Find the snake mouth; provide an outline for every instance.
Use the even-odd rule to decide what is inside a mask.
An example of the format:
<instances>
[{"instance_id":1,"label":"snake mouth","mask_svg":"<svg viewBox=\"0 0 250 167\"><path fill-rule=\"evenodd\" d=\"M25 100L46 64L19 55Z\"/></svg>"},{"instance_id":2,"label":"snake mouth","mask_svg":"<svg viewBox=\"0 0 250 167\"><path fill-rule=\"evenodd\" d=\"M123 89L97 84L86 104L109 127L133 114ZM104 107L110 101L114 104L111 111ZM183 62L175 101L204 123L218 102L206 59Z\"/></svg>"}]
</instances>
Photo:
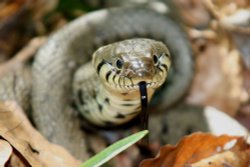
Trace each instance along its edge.
<instances>
[{"instance_id":1,"label":"snake mouth","mask_svg":"<svg viewBox=\"0 0 250 167\"><path fill-rule=\"evenodd\" d=\"M139 85L140 81L138 84L122 85L112 85L112 87L115 87L117 89L129 91L132 90L130 91L135 90L139 90L140 85L139 87ZM162 85L162 83L160 82L148 82L142 81L140 82L145 82L147 90L148 89L156 89Z\"/></svg>"}]
</instances>

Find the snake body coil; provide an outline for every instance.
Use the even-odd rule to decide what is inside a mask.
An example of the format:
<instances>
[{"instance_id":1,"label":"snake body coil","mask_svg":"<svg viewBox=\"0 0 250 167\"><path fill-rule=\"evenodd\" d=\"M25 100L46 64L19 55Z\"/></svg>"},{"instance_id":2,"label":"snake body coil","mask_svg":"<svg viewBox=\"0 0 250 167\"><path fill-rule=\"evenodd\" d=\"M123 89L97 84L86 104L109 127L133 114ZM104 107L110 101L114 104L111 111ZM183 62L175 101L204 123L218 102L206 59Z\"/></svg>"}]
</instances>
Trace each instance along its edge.
<instances>
[{"instance_id":1,"label":"snake body coil","mask_svg":"<svg viewBox=\"0 0 250 167\"><path fill-rule=\"evenodd\" d=\"M161 109L174 102L181 97L189 85L192 73L192 62L190 49L187 44L186 37L182 32L180 27L172 19L148 9L134 8L116 8L114 9L97 11L76 20L53 35L45 46L40 51L36 57L33 67L33 78L32 103L34 111L34 118L41 130L49 136L54 136L56 127L51 126L47 126L47 122L58 122L58 121L70 100L72 77L77 66L91 59L91 55L95 49L106 44L125 39L140 37L146 37L162 41L168 46L173 59L173 75L172 79L173 83L167 87L162 92L162 97L157 104ZM85 88L89 89L93 87L94 83L85 84Z\"/></svg>"},{"instance_id":2,"label":"snake body coil","mask_svg":"<svg viewBox=\"0 0 250 167\"><path fill-rule=\"evenodd\" d=\"M185 34L179 24L170 17L168 13L162 14L147 8L127 7L129 8L116 8L108 9L92 12L81 17L72 22L53 34L48 41L39 51L36 56L32 66L32 79L31 100L26 102L31 104L33 121L42 134L53 142L63 145L76 155L81 156L80 152L82 152L81 146L85 144L79 144L83 141L82 130L80 127L80 120L72 107L72 87L77 88L77 85L72 86L73 76L78 67L85 64L86 76L95 74L94 68L87 68L91 65L86 63L91 60L91 56L96 49L102 46L119 41L134 38L147 38L159 41L167 45L172 59L172 67L170 71L170 79L165 87L161 89L160 94L156 100L152 99L153 101L157 101L157 110L163 110L181 98L189 86L192 79L193 71L192 54ZM106 80L111 80L111 76L115 76L114 73L106 71L108 66L105 62L100 65L101 61L96 59L95 68L99 69L102 77ZM105 97L96 96L98 101L104 105L105 101L108 96L111 103L114 94L119 93L120 85L118 89L110 95L111 90L106 89ZM100 87L100 84L94 79L90 79L83 85L85 90L93 90L93 87ZM117 117L124 117L118 114L106 119L93 117L97 124L104 125L107 120L120 119ZM11 85L5 83L0 92L2 99L16 99L15 97L6 95L5 86ZM157 57L164 53L168 53L165 47L159 47L165 52L157 52ZM92 105L89 103L88 109L90 110L98 108L98 104ZM75 95L79 97L83 96L79 90L75 88ZM82 75L78 71L75 75L76 84L79 80L78 75ZM168 69L163 65L158 67L164 72ZM84 100L77 103L85 103L88 99L84 96ZM145 42L146 48L152 44ZM122 119L118 124L123 122L128 119ZM125 80L119 80L121 82L130 82ZM116 79L113 83L119 83ZM93 99L93 95L87 97L89 97ZM103 109L107 106L102 105ZM164 55L164 59L168 56ZM17 90L23 89L21 87ZM164 62L168 66L168 63ZM3 79L2 81L8 81Z\"/></svg>"}]
</instances>

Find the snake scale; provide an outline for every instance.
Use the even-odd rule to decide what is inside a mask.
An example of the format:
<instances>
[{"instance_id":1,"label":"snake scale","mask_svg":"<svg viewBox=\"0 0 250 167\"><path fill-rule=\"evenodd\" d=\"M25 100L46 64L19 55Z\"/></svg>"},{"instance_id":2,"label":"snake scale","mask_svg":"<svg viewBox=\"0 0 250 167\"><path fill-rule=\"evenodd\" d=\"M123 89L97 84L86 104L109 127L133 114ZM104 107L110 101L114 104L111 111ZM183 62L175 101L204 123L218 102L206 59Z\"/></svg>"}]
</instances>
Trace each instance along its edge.
<instances>
[{"instance_id":1,"label":"snake scale","mask_svg":"<svg viewBox=\"0 0 250 167\"><path fill-rule=\"evenodd\" d=\"M149 47L148 43L156 43L160 45L166 44L172 58L172 66L170 70L170 77L157 94L157 98L153 98L152 109L159 111L163 111L176 102L184 95L191 82L193 73L193 68L192 53L186 35L177 21L168 13L163 14L150 8L140 7L123 7L98 10L85 15L73 21L50 36L48 41L38 52L32 64L31 72L26 75L31 76L31 81L20 75L21 71L9 75L1 79L0 88L1 100L9 99L16 100L24 107L28 108L27 101L29 101L32 112L32 119L35 125L41 132L45 136L53 142L63 145L67 148L79 156L82 155L78 152L76 153L76 147L72 148L73 144L77 143L79 149L83 145L80 124L81 121L72 107L72 102L74 104L73 87L78 87L72 85L73 79L76 83L81 80L78 76L82 76L81 72L74 73L83 64L87 64L82 67L86 74L94 75L94 69L89 62L94 51L102 46L125 40L132 39L128 47L135 47L139 45L140 50L144 46L151 53L153 49ZM83 85L84 89L89 90L100 86L96 79L87 79ZM157 56L168 59L168 52L164 45L164 49L157 52ZM91 118L95 123L103 125L102 118L96 119ZM26 82L30 84L31 89L29 91L29 86L25 86ZM79 97L79 91L75 91L75 95ZM31 96L31 100L26 100L27 96ZM110 78L105 74L104 79ZM140 44L136 41L145 41ZM102 66L102 74L105 69ZM87 106L88 109L95 106ZM155 61L151 58L150 63ZM105 62L106 66L111 64ZM99 61L99 69L101 69ZM19 84L14 85L13 82ZM164 69L163 66L159 69ZM124 118L124 115L119 116ZM157 43L156 41L162 41ZM123 121L117 123L123 123Z\"/></svg>"}]
</instances>

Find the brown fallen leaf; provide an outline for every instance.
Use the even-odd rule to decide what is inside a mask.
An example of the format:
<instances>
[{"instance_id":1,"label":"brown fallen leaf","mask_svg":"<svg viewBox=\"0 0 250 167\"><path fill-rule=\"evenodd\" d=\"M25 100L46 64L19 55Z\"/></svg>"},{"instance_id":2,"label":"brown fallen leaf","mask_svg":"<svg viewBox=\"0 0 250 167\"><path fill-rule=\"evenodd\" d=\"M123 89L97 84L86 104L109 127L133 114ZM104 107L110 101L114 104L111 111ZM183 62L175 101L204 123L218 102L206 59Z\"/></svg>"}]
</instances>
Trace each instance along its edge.
<instances>
[{"instance_id":1,"label":"brown fallen leaf","mask_svg":"<svg viewBox=\"0 0 250 167\"><path fill-rule=\"evenodd\" d=\"M189 166L191 167L204 167L208 166L219 167L223 167L227 166L234 167L246 167L250 165L250 161L249 146L243 138L239 138L237 141L233 140L227 143L224 147L225 151L222 152L211 156L211 157L206 158L194 163Z\"/></svg>"},{"instance_id":2,"label":"brown fallen leaf","mask_svg":"<svg viewBox=\"0 0 250 167\"><path fill-rule=\"evenodd\" d=\"M188 25L194 27L203 27L208 25L211 19L211 16L209 12L206 8L202 1L198 0L175 0L174 3L176 3L177 6L182 18L186 25Z\"/></svg>"},{"instance_id":3,"label":"brown fallen leaf","mask_svg":"<svg viewBox=\"0 0 250 167\"><path fill-rule=\"evenodd\" d=\"M28 11L25 6L27 0L17 0L12 2L8 1L0 1L0 20L1 24L0 29L0 62L2 62L9 58L20 46L20 45L24 43L25 40L21 41L21 36L26 33L24 33L24 27L31 24L27 24L27 23L29 19L28 15Z\"/></svg>"},{"instance_id":4,"label":"brown fallen leaf","mask_svg":"<svg viewBox=\"0 0 250 167\"><path fill-rule=\"evenodd\" d=\"M243 164L249 163L249 159L250 157L248 153L249 147L244 140L240 137L223 135L218 137L210 134L202 133L195 133L191 135L186 137L185 137L175 146L167 145L161 148L159 155L153 159L147 159L141 162L140 167L148 167L155 166L153 167L168 166L174 167L187 166L191 166L199 161L204 160L212 156L217 155L223 153L219 159L214 158L213 162L216 163L221 160L221 158L230 158L225 162L231 162L233 164L239 160ZM233 153L227 153L230 155L225 155L227 151L231 151ZM237 154L237 157L233 156Z\"/></svg>"},{"instance_id":5,"label":"brown fallen leaf","mask_svg":"<svg viewBox=\"0 0 250 167\"><path fill-rule=\"evenodd\" d=\"M13 150L9 143L6 141L2 139L0 139L0 167L4 167L5 164L9 159L11 155Z\"/></svg>"},{"instance_id":6,"label":"brown fallen leaf","mask_svg":"<svg viewBox=\"0 0 250 167\"><path fill-rule=\"evenodd\" d=\"M58 3L58 0L52 0L48 1L44 0L37 0L33 1L27 0L4 0L0 2L0 24L1 22L0 31L0 62L4 62L14 55L17 51L17 50L25 46L26 43L37 34L44 35L47 31L42 20L43 17L54 9Z\"/></svg>"},{"instance_id":7,"label":"brown fallen leaf","mask_svg":"<svg viewBox=\"0 0 250 167\"><path fill-rule=\"evenodd\" d=\"M205 0L204 3L208 10L212 13L214 17L213 22L218 25L220 25L216 28L222 29L230 34L234 42L234 43L241 53L242 59L245 66L248 70L249 72L250 66L250 51L248 46L249 46L250 41L249 37L250 33L250 1L248 0L236 0L238 1L232 0L227 1L219 0Z\"/></svg>"},{"instance_id":8,"label":"brown fallen leaf","mask_svg":"<svg viewBox=\"0 0 250 167\"><path fill-rule=\"evenodd\" d=\"M21 109L15 102L5 101L7 102L0 102L0 136L6 140L26 159L28 163L32 166L41 167L39 166L48 167L53 167L57 166L64 167L74 167L79 166L79 162L73 157L63 148L54 144L49 143L40 133L33 128Z\"/></svg>"},{"instance_id":9,"label":"brown fallen leaf","mask_svg":"<svg viewBox=\"0 0 250 167\"><path fill-rule=\"evenodd\" d=\"M243 79L241 71L240 57L239 52L235 49L231 49L231 45L227 38L225 38L217 36L219 41L205 40L204 49L197 54L196 68L196 72L192 86L190 92L188 99L187 99L189 103L197 105L208 105L213 106L227 113L232 116L236 114L242 102L242 95L243 89L242 87L243 83Z\"/></svg>"},{"instance_id":10,"label":"brown fallen leaf","mask_svg":"<svg viewBox=\"0 0 250 167\"><path fill-rule=\"evenodd\" d=\"M248 0L235 1L233 0L226 1L222 0L205 0L204 3L205 5L212 14L214 17L215 22L221 26L224 29L231 31L235 31L245 33L250 33L249 21L250 17L250 4Z\"/></svg>"},{"instance_id":11,"label":"brown fallen leaf","mask_svg":"<svg viewBox=\"0 0 250 167\"><path fill-rule=\"evenodd\" d=\"M0 63L0 77L1 77L9 71L16 69L22 65L30 59L31 59L31 57L35 55L36 51L47 41L47 38L45 37L37 37L30 40L30 41L27 45L16 54L13 58L6 62L2 63Z\"/></svg>"},{"instance_id":12,"label":"brown fallen leaf","mask_svg":"<svg viewBox=\"0 0 250 167\"><path fill-rule=\"evenodd\" d=\"M225 166L232 167L247 167L249 163L249 156L244 152L239 152L225 151L227 152L220 153L212 156L208 158L202 160L191 165L189 166L192 167L227 167Z\"/></svg>"}]
</instances>

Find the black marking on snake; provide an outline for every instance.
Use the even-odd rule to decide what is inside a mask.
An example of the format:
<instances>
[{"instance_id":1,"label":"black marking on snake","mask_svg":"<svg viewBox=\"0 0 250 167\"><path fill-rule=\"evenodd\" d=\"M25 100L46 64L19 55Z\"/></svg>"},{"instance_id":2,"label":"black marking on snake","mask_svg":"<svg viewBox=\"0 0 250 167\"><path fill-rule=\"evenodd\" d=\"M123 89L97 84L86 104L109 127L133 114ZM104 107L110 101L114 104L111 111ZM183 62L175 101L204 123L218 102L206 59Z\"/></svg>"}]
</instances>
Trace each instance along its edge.
<instances>
[{"instance_id":1,"label":"black marking on snake","mask_svg":"<svg viewBox=\"0 0 250 167\"><path fill-rule=\"evenodd\" d=\"M109 76L111 75L112 71L108 71L106 74L105 78L108 83Z\"/></svg>"},{"instance_id":2,"label":"black marking on snake","mask_svg":"<svg viewBox=\"0 0 250 167\"><path fill-rule=\"evenodd\" d=\"M117 75L121 73L121 70L116 70L116 73Z\"/></svg>"},{"instance_id":3,"label":"black marking on snake","mask_svg":"<svg viewBox=\"0 0 250 167\"><path fill-rule=\"evenodd\" d=\"M147 90L147 86L146 82L143 81L139 83L140 94L141 104L141 116L140 114L141 120L141 129L144 130L148 129L148 115L149 117L147 109L148 105ZM142 138L142 143L143 143L147 144L148 142L148 137L147 137L143 139Z\"/></svg>"},{"instance_id":4,"label":"black marking on snake","mask_svg":"<svg viewBox=\"0 0 250 167\"><path fill-rule=\"evenodd\" d=\"M194 133L194 129L192 127L188 127L185 132L186 135L188 135L192 133L193 131Z\"/></svg>"},{"instance_id":5,"label":"black marking on snake","mask_svg":"<svg viewBox=\"0 0 250 167\"><path fill-rule=\"evenodd\" d=\"M165 55L169 58L171 58L171 55L166 53Z\"/></svg>"},{"instance_id":6,"label":"black marking on snake","mask_svg":"<svg viewBox=\"0 0 250 167\"><path fill-rule=\"evenodd\" d=\"M120 119L124 119L126 117L122 114L119 113L114 117Z\"/></svg>"},{"instance_id":7,"label":"black marking on snake","mask_svg":"<svg viewBox=\"0 0 250 167\"><path fill-rule=\"evenodd\" d=\"M105 0L99 0L98 4L99 2L99 6L106 6L107 5Z\"/></svg>"},{"instance_id":8,"label":"black marking on snake","mask_svg":"<svg viewBox=\"0 0 250 167\"><path fill-rule=\"evenodd\" d=\"M97 73L99 74L101 70L101 69L103 66L103 65L107 64L111 64L111 63L104 60L103 60L98 64L97 69Z\"/></svg>"},{"instance_id":9,"label":"black marking on snake","mask_svg":"<svg viewBox=\"0 0 250 167\"><path fill-rule=\"evenodd\" d=\"M132 99L131 99L125 99L122 101L128 101L126 102L133 101ZM129 93L124 94L126 93L121 93L124 95L125 95Z\"/></svg>"},{"instance_id":10,"label":"black marking on snake","mask_svg":"<svg viewBox=\"0 0 250 167\"><path fill-rule=\"evenodd\" d=\"M114 41L120 41L124 39L124 36L123 38L121 34L116 34L115 38L114 36Z\"/></svg>"},{"instance_id":11,"label":"black marking on snake","mask_svg":"<svg viewBox=\"0 0 250 167\"><path fill-rule=\"evenodd\" d=\"M157 66L158 69L162 72L164 72L164 70L159 67L161 66Z\"/></svg>"},{"instance_id":12,"label":"black marking on snake","mask_svg":"<svg viewBox=\"0 0 250 167\"><path fill-rule=\"evenodd\" d=\"M139 111L137 111L133 112L125 115L133 115L138 114Z\"/></svg>"},{"instance_id":13,"label":"black marking on snake","mask_svg":"<svg viewBox=\"0 0 250 167\"><path fill-rule=\"evenodd\" d=\"M163 123L162 133L165 134L169 133L169 128L167 124Z\"/></svg>"},{"instance_id":14,"label":"black marking on snake","mask_svg":"<svg viewBox=\"0 0 250 167\"><path fill-rule=\"evenodd\" d=\"M115 77L118 75L113 75L113 79L112 77L113 83L115 83Z\"/></svg>"},{"instance_id":15,"label":"black marking on snake","mask_svg":"<svg viewBox=\"0 0 250 167\"><path fill-rule=\"evenodd\" d=\"M104 101L107 103L109 103L109 98L105 98Z\"/></svg>"},{"instance_id":16,"label":"black marking on snake","mask_svg":"<svg viewBox=\"0 0 250 167\"><path fill-rule=\"evenodd\" d=\"M92 96L95 100L97 96L96 91L92 91Z\"/></svg>"},{"instance_id":17,"label":"black marking on snake","mask_svg":"<svg viewBox=\"0 0 250 167\"><path fill-rule=\"evenodd\" d=\"M160 65L164 68L165 68L166 71L168 71L168 66L165 64Z\"/></svg>"},{"instance_id":18,"label":"black marking on snake","mask_svg":"<svg viewBox=\"0 0 250 167\"><path fill-rule=\"evenodd\" d=\"M104 124L106 124L106 126L111 127L115 125L113 122L109 121L104 121Z\"/></svg>"},{"instance_id":19,"label":"black marking on snake","mask_svg":"<svg viewBox=\"0 0 250 167\"><path fill-rule=\"evenodd\" d=\"M112 43L112 39L109 39L107 36L107 34L104 36L106 36L103 40L105 46L106 45Z\"/></svg>"},{"instance_id":20,"label":"black marking on snake","mask_svg":"<svg viewBox=\"0 0 250 167\"><path fill-rule=\"evenodd\" d=\"M85 103L83 99L83 92L80 88L77 93L78 98L81 105L84 105Z\"/></svg>"},{"instance_id":21,"label":"black marking on snake","mask_svg":"<svg viewBox=\"0 0 250 167\"><path fill-rule=\"evenodd\" d=\"M102 105L98 103L98 108L101 113L103 108Z\"/></svg>"},{"instance_id":22,"label":"black marking on snake","mask_svg":"<svg viewBox=\"0 0 250 167\"><path fill-rule=\"evenodd\" d=\"M105 64L107 63L103 60L98 64L97 69L97 73L99 74L101 69L104 64Z\"/></svg>"},{"instance_id":23,"label":"black marking on snake","mask_svg":"<svg viewBox=\"0 0 250 167\"><path fill-rule=\"evenodd\" d=\"M118 84L121 85L122 85L121 82L121 77L119 77L118 80Z\"/></svg>"},{"instance_id":24,"label":"black marking on snake","mask_svg":"<svg viewBox=\"0 0 250 167\"><path fill-rule=\"evenodd\" d=\"M124 103L126 104L122 104L122 106L134 106L134 104L128 103Z\"/></svg>"}]
</instances>

